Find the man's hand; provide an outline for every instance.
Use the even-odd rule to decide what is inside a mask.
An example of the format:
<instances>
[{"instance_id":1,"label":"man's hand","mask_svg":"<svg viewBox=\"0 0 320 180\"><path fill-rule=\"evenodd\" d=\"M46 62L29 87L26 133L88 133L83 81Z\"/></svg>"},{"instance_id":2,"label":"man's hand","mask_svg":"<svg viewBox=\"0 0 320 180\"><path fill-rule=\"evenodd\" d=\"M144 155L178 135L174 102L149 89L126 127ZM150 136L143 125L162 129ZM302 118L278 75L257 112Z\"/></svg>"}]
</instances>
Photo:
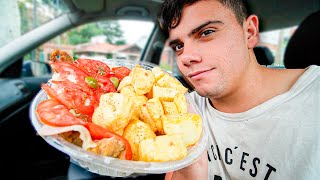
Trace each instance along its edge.
<instances>
[{"instance_id":1,"label":"man's hand","mask_svg":"<svg viewBox=\"0 0 320 180\"><path fill-rule=\"evenodd\" d=\"M189 180L187 179L194 180L194 179L201 180L207 180L208 178L208 162L207 151L204 151L201 156L199 160L189 166L177 171L171 172L166 173L165 180Z\"/></svg>"}]
</instances>

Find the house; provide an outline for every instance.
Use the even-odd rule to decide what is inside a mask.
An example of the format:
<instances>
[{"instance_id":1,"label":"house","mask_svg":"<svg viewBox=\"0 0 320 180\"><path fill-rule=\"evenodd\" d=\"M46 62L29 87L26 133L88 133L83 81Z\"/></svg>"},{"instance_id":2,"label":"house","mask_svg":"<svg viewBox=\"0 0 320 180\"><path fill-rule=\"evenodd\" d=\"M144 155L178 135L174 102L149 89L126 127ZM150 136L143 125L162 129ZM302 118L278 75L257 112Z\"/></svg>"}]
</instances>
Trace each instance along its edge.
<instances>
[{"instance_id":1,"label":"house","mask_svg":"<svg viewBox=\"0 0 320 180\"><path fill-rule=\"evenodd\" d=\"M85 58L89 57L94 58L99 58L118 59L122 59L139 60L141 51L141 49L138 45L134 44L130 45L121 45L119 46L106 43L104 43L98 42L94 43L90 43L80 44L75 46L74 53L75 56L79 58Z\"/></svg>"},{"instance_id":2,"label":"house","mask_svg":"<svg viewBox=\"0 0 320 180\"><path fill-rule=\"evenodd\" d=\"M54 49L58 49L62 51L66 51L69 55L74 56L78 58L99 58L118 59L122 59L139 60L141 52L142 49L136 44L126 45L120 45L120 46L102 42L90 42L88 43L81 44L75 45L60 45L52 43L47 43L42 46L43 50L42 55L45 60L43 61L48 61L51 53Z\"/></svg>"}]
</instances>

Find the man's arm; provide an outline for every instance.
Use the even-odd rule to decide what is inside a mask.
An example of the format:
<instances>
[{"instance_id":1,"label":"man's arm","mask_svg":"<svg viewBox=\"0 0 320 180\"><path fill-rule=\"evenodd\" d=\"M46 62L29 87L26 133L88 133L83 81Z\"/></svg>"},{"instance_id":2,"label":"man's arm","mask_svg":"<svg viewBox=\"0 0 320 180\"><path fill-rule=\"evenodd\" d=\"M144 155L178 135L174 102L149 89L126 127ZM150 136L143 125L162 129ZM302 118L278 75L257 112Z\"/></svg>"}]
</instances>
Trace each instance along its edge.
<instances>
[{"instance_id":1,"label":"man's arm","mask_svg":"<svg viewBox=\"0 0 320 180\"><path fill-rule=\"evenodd\" d=\"M204 151L201 156L199 160L189 166L177 171L171 172L166 173L165 180L195 180L193 179L202 180L207 180L208 178L208 162L207 151Z\"/></svg>"}]
</instances>

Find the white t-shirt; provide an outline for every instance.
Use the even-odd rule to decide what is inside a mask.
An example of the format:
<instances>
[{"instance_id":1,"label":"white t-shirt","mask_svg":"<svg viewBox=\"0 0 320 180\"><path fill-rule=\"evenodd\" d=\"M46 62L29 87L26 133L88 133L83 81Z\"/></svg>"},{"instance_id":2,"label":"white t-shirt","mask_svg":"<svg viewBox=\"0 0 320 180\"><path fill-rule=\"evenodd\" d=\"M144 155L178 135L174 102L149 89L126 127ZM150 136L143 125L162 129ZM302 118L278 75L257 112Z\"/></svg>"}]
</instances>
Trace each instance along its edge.
<instances>
[{"instance_id":1,"label":"white t-shirt","mask_svg":"<svg viewBox=\"0 0 320 180\"><path fill-rule=\"evenodd\" d=\"M277 96L243 113L227 113L219 112L211 106L208 99L200 96L195 93L191 93L199 107L204 119L208 122L209 136L208 152L209 168L209 179L219 180L236 179L272 179L283 180L320 179L320 66L310 66L298 80L292 88L287 92Z\"/></svg>"}]
</instances>

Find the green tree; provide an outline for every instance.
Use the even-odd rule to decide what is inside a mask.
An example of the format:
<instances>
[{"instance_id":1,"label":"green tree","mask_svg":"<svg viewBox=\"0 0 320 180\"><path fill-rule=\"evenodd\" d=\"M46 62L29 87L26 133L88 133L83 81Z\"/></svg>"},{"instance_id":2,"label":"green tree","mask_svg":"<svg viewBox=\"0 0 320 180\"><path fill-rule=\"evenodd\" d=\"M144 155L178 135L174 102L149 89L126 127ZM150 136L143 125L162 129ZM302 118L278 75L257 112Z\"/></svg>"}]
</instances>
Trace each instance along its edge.
<instances>
[{"instance_id":1,"label":"green tree","mask_svg":"<svg viewBox=\"0 0 320 180\"><path fill-rule=\"evenodd\" d=\"M91 37L99 35L105 35L106 37L106 42L110 43L111 44L122 45L126 43L124 39L123 38L123 32L121 29L119 24L115 21L105 21L103 22L86 24L74 29L69 31L67 34L68 34L69 42L74 45L77 44L86 43L90 41Z\"/></svg>"},{"instance_id":2,"label":"green tree","mask_svg":"<svg viewBox=\"0 0 320 180\"><path fill-rule=\"evenodd\" d=\"M18 1L19 11L20 9L21 25L21 33L23 34L27 32L32 29L32 22L30 20L31 16L30 18L30 13L29 13L27 8L25 2Z\"/></svg>"},{"instance_id":3,"label":"green tree","mask_svg":"<svg viewBox=\"0 0 320 180\"><path fill-rule=\"evenodd\" d=\"M99 22L98 25L103 31L103 33L106 37L106 41L109 43L118 45L122 45L126 44L126 42L123 38L123 32L121 28L120 27L119 23L115 21L102 21L104 22Z\"/></svg>"},{"instance_id":4,"label":"green tree","mask_svg":"<svg viewBox=\"0 0 320 180\"><path fill-rule=\"evenodd\" d=\"M102 30L99 29L95 23L90 23L92 24L87 24L71 30L67 33L68 35L69 40L70 44L78 44L85 43L90 41L91 37L98 35L102 35L103 34Z\"/></svg>"}]
</instances>

